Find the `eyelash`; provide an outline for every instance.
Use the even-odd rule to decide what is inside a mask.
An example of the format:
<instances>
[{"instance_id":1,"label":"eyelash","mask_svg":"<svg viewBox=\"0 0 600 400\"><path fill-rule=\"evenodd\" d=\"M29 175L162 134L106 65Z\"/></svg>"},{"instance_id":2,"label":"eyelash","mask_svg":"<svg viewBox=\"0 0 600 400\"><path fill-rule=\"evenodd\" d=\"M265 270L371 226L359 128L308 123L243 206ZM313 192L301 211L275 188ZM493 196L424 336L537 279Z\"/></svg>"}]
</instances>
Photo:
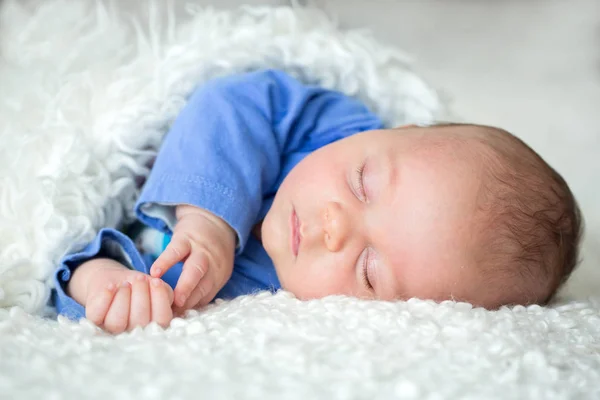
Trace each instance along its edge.
<instances>
[{"instance_id":1,"label":"eyelash","mask_svg":"<svg viewBox=\"0 0 600 400\"><path fill-rule=\"evenodd\" d=\"M368 200L366 197L366 193L364 187L363 179L363 175L366 163L363 163L360 167L356 168L355 173L356 171L356 177L355 188L356 194L360 201L367 202Z\"/></svg>"},{"instance_id":2,"label":"eyelash","mask_svg":"<svg viewBox=\"0 0 600 400\"><path fill-rule=\"evenodd\" d=\"M366 287L370 290L374 289L369 279L368 272L368 261L369 249L366 249L367 254L363 257L363 261L361 266L362 270L363 283L364 283Z\"/></svg>"}]
</instances>

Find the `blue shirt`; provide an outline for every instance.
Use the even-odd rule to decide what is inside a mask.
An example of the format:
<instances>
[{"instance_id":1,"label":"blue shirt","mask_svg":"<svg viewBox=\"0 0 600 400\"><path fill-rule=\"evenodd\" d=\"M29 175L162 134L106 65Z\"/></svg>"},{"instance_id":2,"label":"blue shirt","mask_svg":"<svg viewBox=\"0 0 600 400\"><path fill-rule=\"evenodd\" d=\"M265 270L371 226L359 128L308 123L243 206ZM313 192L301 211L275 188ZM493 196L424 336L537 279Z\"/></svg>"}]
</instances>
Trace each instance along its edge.
<instances>
[{"instance_id":1,"label":"blue shirt","mask_svg":"<svg viewBox=\"0 0 600 400\"><path fill-rule=\"evenodd\" d=\"M136 215L141 222L170 235L175 224L174 207L179 204L189 204L206 209L225 220L237 234L237 245L232 277L217 295L218 298L230 298L263 290L277 290L280 286L272 262L259 241L251 235L251 228L264 218L282 181L292 168L308 154L325 145L359 132L383 127L381 121L360 102L339 92L305 84L280 71L268 70L240 74L210 80L195 91L165 137L147 181L135 206ZM134 269L148 273L152 260L138 252L132 240L122 233L110 228L100 230L94 241L81 251L64 257L55 274L55 288L52 298L59 313L73 319L85 317L85 309L64 292L73 270L83 262L95 257L111 257ZM181 271L181 262L165 274L164 280L174 288Z\"/></svg>"}]
</instances>

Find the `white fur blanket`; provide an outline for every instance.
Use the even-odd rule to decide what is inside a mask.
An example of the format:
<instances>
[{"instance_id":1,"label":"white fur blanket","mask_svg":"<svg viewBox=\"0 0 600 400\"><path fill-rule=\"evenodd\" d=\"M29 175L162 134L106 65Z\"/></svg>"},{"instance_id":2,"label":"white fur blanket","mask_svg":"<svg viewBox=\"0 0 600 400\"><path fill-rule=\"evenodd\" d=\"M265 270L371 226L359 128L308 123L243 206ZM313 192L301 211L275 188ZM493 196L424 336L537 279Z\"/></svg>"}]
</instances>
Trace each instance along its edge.
<instances>
[{"instance_id":1,"label":"white fur blanket","mask_svg":"<svg viewBox=\"0 0 600 400\"><path fill-rule=\"evenodd\" d=\"M184 23L176 23L172 7L150 6L148 21L131 20L103 2L56 0L21 4L14 0L0 5L0 307L0 398L405 398L410 399L481 398L600 398L600 300L561 303L548 308L520 307L491 312L452 302L440 304L414 300L396 303L368 302L339 297L302 303L286 294L249 296L217 304L174 321L167 331L153 326L115 337L101 333L85 320L79 323L42 318L52 312L44 307L48 297L52 271L60 257L90 240L98 228L133 218L130 210L136 195L135 176L149 172L143 167L194 86L214 76L261 67L283 68L299 77L360 97L390 125L443 118L445 112L434 92L410 69L406 57L361 33L340 31L323 14L308 10L257 8L224 12L193 9Z\"/></svg>"}]
</instances>

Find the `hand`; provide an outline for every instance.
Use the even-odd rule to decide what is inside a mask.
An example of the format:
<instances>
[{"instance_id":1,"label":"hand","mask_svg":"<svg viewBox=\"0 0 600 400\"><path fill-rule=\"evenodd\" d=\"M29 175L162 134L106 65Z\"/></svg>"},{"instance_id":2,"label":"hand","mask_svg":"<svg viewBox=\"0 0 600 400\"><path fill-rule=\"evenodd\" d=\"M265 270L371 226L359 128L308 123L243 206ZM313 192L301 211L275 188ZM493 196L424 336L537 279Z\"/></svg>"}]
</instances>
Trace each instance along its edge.
<instances>
[{"instance_id":1,"label":"hand","mask_svg":"<svg viewBox=\"0 0 600 400\"><path fill-rule=\"evenodd\" d=\"M197 207L186 205L178 205L176 211L178 221L175 227L171 241L163 252L155 261L150 270L151 276L159 278L176 263L184 261L182 272L175 288L174 299L174 310L177 316L188 309L208 304L229 279L233 269L233 261L235 249L235 232L224 220L207 211Z\"/></svg>"},{"instance_id":2,"label":"hand","mask_svg":"<svg viewBox=\"0 0 600 400\"><path fill-rule=\"evenodd\" d=\"M105 330L111 333L115 334L130 330L138 326L146 326L151 322L155 322L164 327L168 326L173 317L173 313L171 308L173 300L173 292L169 285L160 279L151 277L141 272L130 270L113 260L107 259L94 259L83 264L76 269L69 286L72 297L86 307L86 318Z\"/></svg>"}]
</instances>

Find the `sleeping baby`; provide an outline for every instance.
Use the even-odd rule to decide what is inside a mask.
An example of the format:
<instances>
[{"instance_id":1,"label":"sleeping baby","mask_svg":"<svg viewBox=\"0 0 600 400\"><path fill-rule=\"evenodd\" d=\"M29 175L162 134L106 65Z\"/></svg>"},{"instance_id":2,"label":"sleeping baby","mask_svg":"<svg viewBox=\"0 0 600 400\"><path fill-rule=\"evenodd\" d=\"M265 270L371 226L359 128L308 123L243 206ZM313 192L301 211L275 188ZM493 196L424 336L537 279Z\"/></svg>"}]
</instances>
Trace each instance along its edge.
<instances>
[{"instance_id":1,"label":"sleeping baby","mask_svg":"<svg viewBox=\"0 0 600 400\"><path fill-rule=\"evenodd\" d=\"M455 124L385 128L380 120L354 97L300 82L280 71L267 70L240 74L211 80L196 90L166 135L134 209L139 220L144 225L165 235L168 243L160 255L142 251L135 239L114 229L102 229L88 247L64 258L56 273L53 300L59 312L73 319L85 317L109 332L118 333L154 322L164 326L187 310L202 307L217 298L227 299L264 290L285 290L304 300L336 295L392 301L413 298L462 301L490 309L513 304L542 304L548 301L576 267L582 222L576 202L564 179L522 141L503 130L487 126Z\"/></svg>"}]
</instances>

